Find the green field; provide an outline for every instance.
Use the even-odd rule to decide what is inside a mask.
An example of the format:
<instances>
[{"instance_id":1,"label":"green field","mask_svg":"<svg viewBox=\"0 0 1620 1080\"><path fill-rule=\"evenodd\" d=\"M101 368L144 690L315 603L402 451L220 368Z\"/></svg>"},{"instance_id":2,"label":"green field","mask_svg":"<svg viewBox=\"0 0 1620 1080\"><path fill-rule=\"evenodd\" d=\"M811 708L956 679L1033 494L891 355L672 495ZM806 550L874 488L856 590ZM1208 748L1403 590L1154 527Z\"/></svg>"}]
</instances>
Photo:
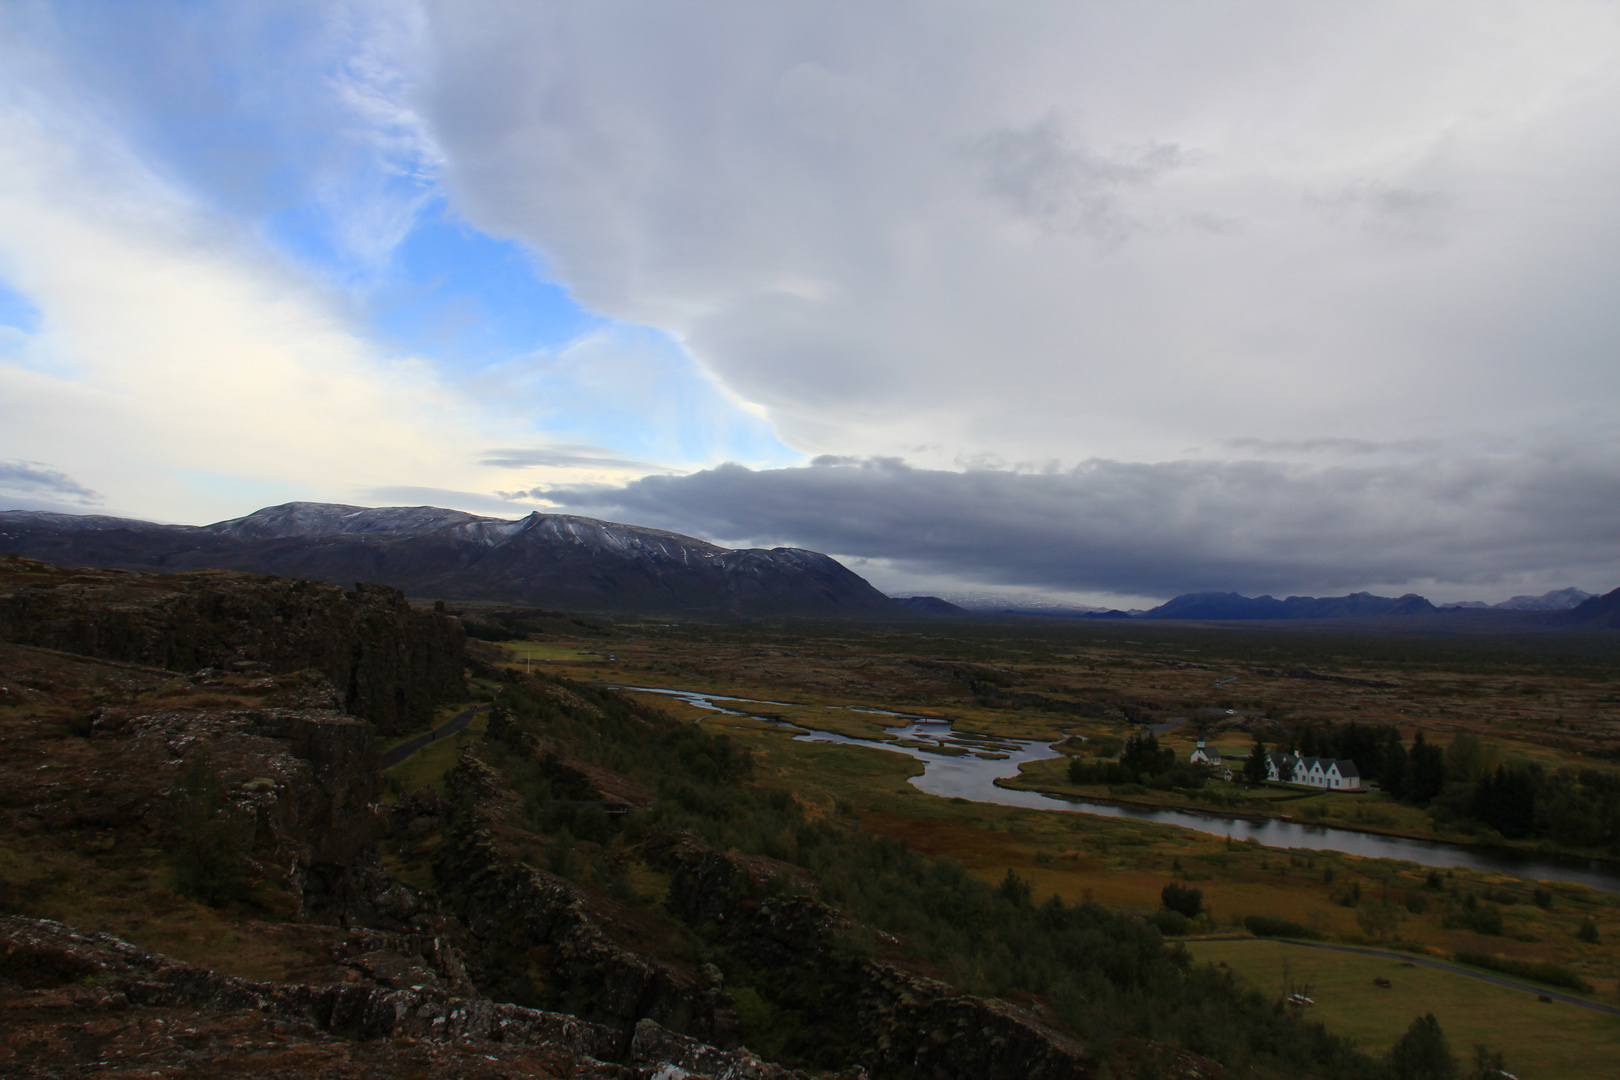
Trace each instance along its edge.
<instances>
[{"instance_id":1,"label":"green field","mask_svg":"<svg viewBox=\"0 0 1620 1080\"><path fill-rule=\"evenodd\" d=\"M1197 961L1223 962L1260 990L1279 995L1302 990L1317 1002L1308 1012L1335 1033L1355 1039L1365 1050L1385 1052L1415 1017L1431 1011L1439 1021L1457 1057L1469 1063L1477 1043L1505 1053L1507 1068L1523 1080L1581 1080L1614 1074L1620 1054L1620 1017L1560 1002L1540 1003L1535 995L1423 966L1406 966L1396 959L1310 949L1275 941L1239 940L1190 942L1187 949ZM1390 990L1374 986L1373 979L1382 976L1392 983Z\"/></svg>"},{"instance_id":2,"label":"green field","mask_svg":"<svg viewBox=\"0 0 1620 1080\"><path fill-rule=\"evenodd\" d=\"M511 660L521 666L527 661L538 665L544 662L563 662L572 663L605 661L612 650L590 651L572 646L546 643L527 640L513 640L500 643L501 647L509 651Z\"/></svg>"}]
</instances>

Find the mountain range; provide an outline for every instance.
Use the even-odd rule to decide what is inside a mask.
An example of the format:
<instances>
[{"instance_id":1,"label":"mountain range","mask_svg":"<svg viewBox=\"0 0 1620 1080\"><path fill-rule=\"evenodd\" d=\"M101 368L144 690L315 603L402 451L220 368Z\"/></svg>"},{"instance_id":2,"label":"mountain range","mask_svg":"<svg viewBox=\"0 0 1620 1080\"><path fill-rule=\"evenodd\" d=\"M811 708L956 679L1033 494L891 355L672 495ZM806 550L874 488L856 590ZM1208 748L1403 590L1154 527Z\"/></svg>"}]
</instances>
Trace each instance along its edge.
<instances>
[{"instance_id":1,"label":"mountain range","mask_svg":"<svg viewBox=\"0 0 1620 1080\"><path fill-rule=\"evenodd\" d=\"M432 507L368 508L296 501L207 526L166 525L120 518L25 511L0 512L0 549L67 566L173 571L207 568L248 571L346 584L361 581L387 583L418 597L459 601L492 601L573 610L679 615L750 616L779 615L889 617L913 614L830 557L799 548L729 549L671 532L574 516L536 513L515 521Z\"/></svg>"},{"instance_id":2,"label":"mountain range","mask_svg":"<svg viewBox=\"0 0 1620 1080\"><path fill-rule=\"evenodd\" d=\"M1397 597L1380 597L1364 591L1336 597L1291 596L1281 600L1268 595L1249 598L1234 592L1207 592L1183 594L1146 612L1094 612L1086 618L1137 618L1206 621L1271 620L1315 620L1382 617L1427 616L1469 619L1486 615L1523 621L1534 620L1537 625L1600 629L1620 627L1620 588L1600 597L1575 588L1551 591L1539 597L1518 596L1500 604L1488 605L1478 602L1437 606L1417 593Z\"/></svg>"},{"instance_id":3,"label":"mountain range","mask_svg":"<svg viewBox=\"0 0 1620 1080\"><path fill-rule=\"evenodd\" d=\"M427 506L373 508L295 501L206 526L169 525L114 517L30 511L0 511L0 550L64 565L151 571L238 570L346 584L362 581L389 584L418 598L524 604L555 609L676 616L753 617L775 615L824 617L905 618L996 614L1197 621L1273 620L1281 621L1420 616L1449 620L1490 618L1583 628L1620 628L1620 590L1598 597L1573 587L1491 605L1476 601L1437 607L1423 596L1380 597L1364 591L1336 597L1246 597L1234 592L1187 593L1147 611L1089 611L1062 605L967 607L933 596L890 598L829 556L800 548L730 549L677 533L577 516L535 513L516 521Z\"/></svg>"},{"instance_id":4,"label":"mountain range","mask_svg":"<svg viewBox=\"0 0 1620 1080\"><path fill-rule=\"evenodd\" d=\"M1479 601L1466 601L1439 605L1441 610L1458 609L1487 609L1517 611L1556 611L1571 610L1594 595L1578 588L1570 587L1545 593L1539 596L1519 595L1494 605Z\"/></svg>"}]
</instances>

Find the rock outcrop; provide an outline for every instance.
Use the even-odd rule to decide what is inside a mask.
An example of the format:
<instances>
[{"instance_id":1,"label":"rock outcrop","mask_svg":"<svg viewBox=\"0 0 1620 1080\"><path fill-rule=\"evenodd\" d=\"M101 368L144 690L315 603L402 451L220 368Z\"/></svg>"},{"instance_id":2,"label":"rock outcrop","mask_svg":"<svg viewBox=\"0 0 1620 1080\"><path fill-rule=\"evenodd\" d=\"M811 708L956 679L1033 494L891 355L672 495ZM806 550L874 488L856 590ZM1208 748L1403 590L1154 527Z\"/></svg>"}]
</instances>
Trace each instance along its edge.
<instances>
[{"instance_id":1,"label":"rock outcrop","mask_svg":"<svg viewBox=\"0 0 1620 1080\"><path fill-rule=\"evenodd\" d=\"M414 611L399 591L385 586L361 584L350 590L313 581L224 572L158 574L117 571L68 570L14 555L0 555L0 640L189 673L202 669L255 670L275 675L311 668L324 674L338 692L337 707L372 722L384 734L408 731L427 723L438 703L463 699L464 632L457 620L441 613Z\"/></svg>"},{"instance_id":2,"label":"rock outcrop","mask_svg":"<svg viewBox=\"0 0 1620 1080\"><path fill-rule=\"evenodd\" d=\"M0 915L0 1071L9 1076L121 1075L308 1076L336 1078L416 1075L431 1078L587 1077L608 1080L681 1080L703 1076L733 1080L790 1080L798 1075L747 1054L723 1051L663 1030L649 1020L638 1024L628 1046L620 1031L571 1016L449 994L435 985L404 985L386 975L343 984L317 985L266 982L233 977L154 954L105 934L79 933L58 922Z\"/></svg>"},{"instance_id":3,"label":"rock outcrop","mask_svg":"<svg viewBox=\"0 0 1620 1080\"><path fill-rule=\"evenodd\" d=\"M161 863L184 845L189 784L205 779L209 812L241 829L231 858L251 881L250 917L234 924L245 945L287 942L300 977L277 982L176 960L104 933L82 930L34 914L0 914L0 1075L26 1077L178 1075L350 1079L384 1076L490 1080L524 1077L600 1077L615 1080L682 1080L703 1077L791 1080L800 1074L663 1029L648 1016L682 1017L705 998L702 982L612 943L573 886L537 872L526 880L495 868L470 885L507 889L539 949L555 950L559 970L576 972L567 996L615 1022L489 1000L471 977L481 951L512 947L494 906L475 936L442 903L387 874L373 843L386 826L370 724L336 711L337 693L319 673L205 672L188 681L158 669L0 643L0 832L10 856L79 859L90 919L104 917L117 881L148 857ZM400 823L448 814L450 805L428 789L401 800ZM22 912L36 900L0 877L0 912ZM170 909L185 901L162 887L149 895ZM103 853L112 860L104 872L92 865ZM217 928L227 912L205 913Z\"/></svg>"},{"instance_id":4,"label":"rock outcrop","mask_svg":"<svg viewBox=\"0 0 1620 1080\"><path fill-rule=\"evenodd\" d=\"M502 818L517 809L493 770L466 753L448 778L452 803L463 807L449 826L436 871L451 893L472 937L471 958L494 970L512 953L540 958L538 975L547 997L577 1014L612 1027L628 1040L639 1020L650 1019L711 1037L716 1034L715 1015L730 1003L702 976L627 949L614 941L582 891L567 880L519 861L501 845Z\"/></svg>"},{"instance_id":5,"label":"rock outcrop","mask_svg":"<svg viewBox=\"0 0 1620 1080\"><path fill-rule=\"evenodd\" d=\"M667 832L650 838L644 847L648 860L671 875L666 907L693 925L706 925L758 968L772 971L778 984L799 981L805 992L793 1003L848 1045L860 1047L860 1064L878 1074L923 1076L946 1080L1076 1080L1091 1076L1091 1059L1080 1042L1047 1026L1032 1011L1004 1002L963 994L947 984L838 949L837 937L850 929L838 911L813 897L774 889L771 884L794 873L786 864L718 852L685 834Z\"/></svg>"}]
</instances>

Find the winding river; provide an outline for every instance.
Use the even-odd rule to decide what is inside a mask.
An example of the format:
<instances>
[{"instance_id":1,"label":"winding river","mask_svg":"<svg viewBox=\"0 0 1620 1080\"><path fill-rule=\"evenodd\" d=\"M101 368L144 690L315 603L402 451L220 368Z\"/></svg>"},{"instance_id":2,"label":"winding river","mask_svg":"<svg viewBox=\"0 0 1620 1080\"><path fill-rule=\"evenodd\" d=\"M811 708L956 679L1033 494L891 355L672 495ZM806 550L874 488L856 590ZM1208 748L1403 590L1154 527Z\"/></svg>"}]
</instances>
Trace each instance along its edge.
<instances>
[{"instance_id":1,"label":"winding river","mask_svg":"<svg viewBox=\"0 0 1620 1080\"><path fill-rule=\"evenodd\" d=\"M1273 848L1336 851L1359 856L1398 859L1436 868L1458 867L1539 880L1572 882L1620 893L1620 870L1592 860L1530 857L1507 851L1388 836L1288 821L1257 820L1207 813L1103 804L999 787L994 781L1016 776L1022 763L1058 756L1048 743L956 733L948 721L867 708L835 707L894 719L897 723L885 728L894 741L871 740L807 729L803 724L762 717L739 706L785 706L790 704L654 687L614 686L619 690L668 695L705 711L768 720L799 731L796 740L844 744L906 754L924 763L924 772L909 782L920 790L935 795L1029 809L1069 811L1173 825L1240 841L1252 840Z\"/></svg>"}]
</instances>

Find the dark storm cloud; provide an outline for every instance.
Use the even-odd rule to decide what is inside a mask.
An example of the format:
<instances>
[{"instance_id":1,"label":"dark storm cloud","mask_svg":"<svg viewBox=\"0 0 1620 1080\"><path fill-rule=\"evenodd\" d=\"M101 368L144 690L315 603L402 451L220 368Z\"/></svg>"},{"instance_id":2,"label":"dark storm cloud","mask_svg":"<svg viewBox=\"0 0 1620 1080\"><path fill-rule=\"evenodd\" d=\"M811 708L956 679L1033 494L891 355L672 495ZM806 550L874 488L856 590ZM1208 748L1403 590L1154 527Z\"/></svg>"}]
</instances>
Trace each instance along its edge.
<instances>
[{"instance_id":1,"label":"dark storm cloud","mask_svg":"<svg viewBox=\"0 0 1620 1080\"><path fill-rule=\"evenodd\" d=\"M911 572L955 575L1008 585L1154 596L1201 590L1323 594L1381 584L1423 581L1486 584L1517 574L1575 575L1608 588L1620 575L1620 475L1613 458L1545 448L1512 457L1477 456L1373 467L1306 468L1267 462L1173 462L1148 465L1096 460L1063 472L944 471L915 468L895 459L823 459L809 467L756 471L730 464L683 477L646 477L618 488L568 487L547 489L544 498L571 511L630 520L743 544L794 544L854 558L887 559Z\"/></svg>"}]
</instances>

